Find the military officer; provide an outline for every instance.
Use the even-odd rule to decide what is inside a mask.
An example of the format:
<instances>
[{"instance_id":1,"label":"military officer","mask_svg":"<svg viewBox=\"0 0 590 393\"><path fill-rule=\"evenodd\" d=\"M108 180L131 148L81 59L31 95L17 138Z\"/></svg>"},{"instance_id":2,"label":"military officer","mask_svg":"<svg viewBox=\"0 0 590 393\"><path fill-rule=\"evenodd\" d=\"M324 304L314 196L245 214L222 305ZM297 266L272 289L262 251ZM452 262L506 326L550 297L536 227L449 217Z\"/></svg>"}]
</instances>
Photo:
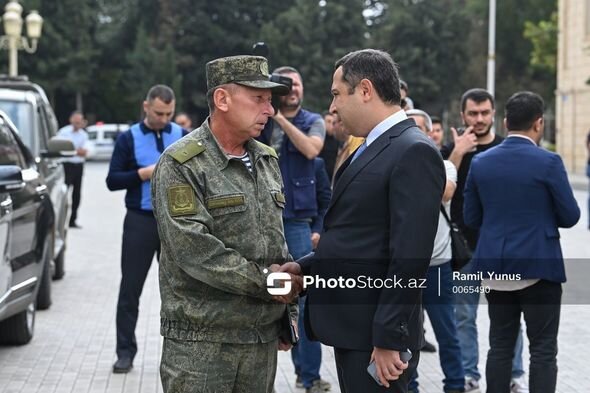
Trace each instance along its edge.
<instances>
[{"instance_id":1,"label":"military officer","mask_svg":"<svg viewBox=\"0 0 590 393\"><path fill-rule=\"evenodd\" d=\"M282 222L282 214L285 204L277 155L273 149L255 140L274 111L271 105L271 93L287 94L287 87L269 81L267 61L261 56L234 56L211 61L206 66L210 115L201 126L165 151L156 168L152 183L154 210L162 243L159 274L162 305L161 314L161 333L164 339L161 367L161 378L165 392L271 392L276 370L277 348L286 350L290 346L278 340L281 319L285 314L285 305L269 295L266 285L268 269L286 261L288 257ZM298 286L293 285L292 294L280 300L292 301Z\"/></svg>"}]
</instances>

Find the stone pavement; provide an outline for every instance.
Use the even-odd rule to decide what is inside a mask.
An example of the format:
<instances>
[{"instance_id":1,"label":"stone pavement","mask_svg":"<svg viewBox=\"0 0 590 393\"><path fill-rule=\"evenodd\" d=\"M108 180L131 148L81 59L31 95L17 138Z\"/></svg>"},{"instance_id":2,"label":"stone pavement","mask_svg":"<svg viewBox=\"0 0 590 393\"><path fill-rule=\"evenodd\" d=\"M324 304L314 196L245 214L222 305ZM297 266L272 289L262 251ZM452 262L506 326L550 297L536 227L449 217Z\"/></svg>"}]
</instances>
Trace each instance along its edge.
<instances>
[{"instance_id":1,"label":"stone pavement","mask_svg":"<svg viewBox=\"0 0 590 393\"><path fill-rule=\"evenodd\" d=\"M123 215L123 192L108 193L104 181L107 169L107 163L89 163L86 167L80 216L81 230L69 230L66 263L66 276L53 284L53 304L49 310L37 313L35 337L30 344L20 347L0 347L0 393L57 393L140 392L144 393L161 392L158 372L161 343L159 332L159 300L156 269L152 267L142 295L137 333L139 350L133 371L126 375L115 375L110 371L115 358L115 309L120 277L119 262ZM590 360L589 342L590 338L590 300L582 294L577 305L565 305L562 310L560 341L558 393L590 392L590 375L587 371ZM586 206L587 191L580 178L581 191L575 191L584 216L575 228L561 231L565 255L569 258L590 258L590 244L588 240ZM436 354L421 354L420 369L421 392L442 392L442 375ZM279 353L279 367L277 371L276 393L304 393L294 387L294 374L289 353ZM324 347L321 375L333 384L332 392L339 393L333 355L331 348ZM482 306L478 317L480 349L480 371L484 372L488 327L486 307ZM426 326L429 341L434 342L431 328ZM528 350L525 354L525 364L528 364Z\"/></svg>"}]
</instances>

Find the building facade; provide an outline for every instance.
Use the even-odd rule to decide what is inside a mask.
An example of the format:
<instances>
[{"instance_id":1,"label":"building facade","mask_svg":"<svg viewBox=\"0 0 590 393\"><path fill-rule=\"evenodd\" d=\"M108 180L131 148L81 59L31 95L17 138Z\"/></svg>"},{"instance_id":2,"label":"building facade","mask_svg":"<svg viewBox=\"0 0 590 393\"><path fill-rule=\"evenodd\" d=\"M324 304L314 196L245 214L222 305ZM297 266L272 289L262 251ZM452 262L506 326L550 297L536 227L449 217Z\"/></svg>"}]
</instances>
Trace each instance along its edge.
<instances>
[{"instance_id":1,"label":"building facade","mask_svg":"<svg viewBox=\"0 0 590 393\"><path fill-rule=\"evenodd\" d=\"M586 137L590 129L590 0L559 0L558 33L557 83L556 98L557 151L563 159L567 169L570 173L584 174L588 157L586 146Z\"/></svg>"}]
</instances>

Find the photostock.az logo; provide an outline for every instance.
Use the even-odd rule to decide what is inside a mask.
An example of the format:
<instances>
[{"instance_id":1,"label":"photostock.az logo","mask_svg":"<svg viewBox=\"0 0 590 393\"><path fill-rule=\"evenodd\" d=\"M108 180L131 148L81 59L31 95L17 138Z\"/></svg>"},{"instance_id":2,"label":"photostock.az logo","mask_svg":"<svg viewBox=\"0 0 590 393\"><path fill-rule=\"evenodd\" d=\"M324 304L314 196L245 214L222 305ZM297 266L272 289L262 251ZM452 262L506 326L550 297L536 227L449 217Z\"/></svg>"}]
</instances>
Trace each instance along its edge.
<instances>
[{"instance_id":1,"label":"photostock.az logo","mask_svg":"<svg viewBox=\"0 0 590 393\"><path fill-rule=\"evenodd\" d=\"M270 295L277 296L288 295L291 291L291 278L289 273L283 272L273 272L268 275L266 280L267 290ZM268 269L263 269L264 274L268 273ZM274 285L278 282L283 285Z\"/></svg>"}]
</instances>

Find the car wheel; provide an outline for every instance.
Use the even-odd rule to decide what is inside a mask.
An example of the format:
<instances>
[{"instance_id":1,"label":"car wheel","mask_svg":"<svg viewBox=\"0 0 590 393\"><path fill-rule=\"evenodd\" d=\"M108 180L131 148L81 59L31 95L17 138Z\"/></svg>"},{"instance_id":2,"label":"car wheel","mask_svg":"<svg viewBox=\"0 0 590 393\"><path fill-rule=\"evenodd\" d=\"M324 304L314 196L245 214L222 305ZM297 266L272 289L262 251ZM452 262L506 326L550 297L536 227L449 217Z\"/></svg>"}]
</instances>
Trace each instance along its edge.
<instances>
[{"instance_id":1,"label":"car wheel","mask_svg":"<svg viewBox=\"0 0 590 393\"><path fill-rule=\"evenodd\" d=\"M59 280L63 278L65 274L65 246L64 246L54 261L55 263L55 271L53 277L54 280Z\"/></svg>"},{"instance_id":2,"label":"car wheel","mask_svg":"<svg viewBox=\"0 0 590 393\"><path fill-rule=\"evenodd\" d=\"M0 343L11 345L23 345L28 343L33 337L35 320L35 306L34 302L31 302L26 309L4 321L0 322Z\"/></svg>"},{"instance_id":3,"label":"car wheel","mask_svg":"<svg viewBox=\"0 0 590 393\"><path fill-rule=\"evenodd\" d=\"M44 246L43 253L42 264L43 262L43 270L39 287L37 295L37 310L44 310L49 308L52 302L51 299L51 273L50 269L52 249L51 236L47 236Z\"/></svg>"}]
</instances>

